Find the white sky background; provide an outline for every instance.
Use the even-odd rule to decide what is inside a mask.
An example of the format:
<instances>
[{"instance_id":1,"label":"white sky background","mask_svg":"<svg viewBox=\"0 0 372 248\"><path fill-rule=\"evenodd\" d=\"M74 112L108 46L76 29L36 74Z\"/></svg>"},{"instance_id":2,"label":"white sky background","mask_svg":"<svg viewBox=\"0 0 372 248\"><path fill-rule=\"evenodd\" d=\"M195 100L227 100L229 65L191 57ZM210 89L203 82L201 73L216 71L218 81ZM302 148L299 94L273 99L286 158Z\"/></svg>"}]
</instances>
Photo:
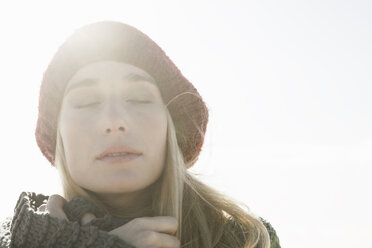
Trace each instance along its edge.
<instances>
[{"instance_id":1,"label":"white sky background","mask_svg":"<svg viewBox=\"0 0 372 248\"><path fill-rule=\"evenodd\" d=\"M372 48L372 3L368 1L335 1L328 0L304 1L292 0L272 1L107 1L103 4L91 1L4 1L0 3L0 84L1 137L0 146L2 157L0 171L1 219L11 214L20 193L26 191L48 194L59 193L59 180L56 172L42 155L36 143L34 133L36 125L39 90L42 75L57 48L74 29L88 23L101 20L118 20L137 27L158 43L186 76L197 88L209 107L210 117L205 144L199 160L192 170L208 183L249 206L253 212L269 221L277 231L282 247L366 247L372 243L371 211L372 141Z\"/></svg>"}]
</instances>

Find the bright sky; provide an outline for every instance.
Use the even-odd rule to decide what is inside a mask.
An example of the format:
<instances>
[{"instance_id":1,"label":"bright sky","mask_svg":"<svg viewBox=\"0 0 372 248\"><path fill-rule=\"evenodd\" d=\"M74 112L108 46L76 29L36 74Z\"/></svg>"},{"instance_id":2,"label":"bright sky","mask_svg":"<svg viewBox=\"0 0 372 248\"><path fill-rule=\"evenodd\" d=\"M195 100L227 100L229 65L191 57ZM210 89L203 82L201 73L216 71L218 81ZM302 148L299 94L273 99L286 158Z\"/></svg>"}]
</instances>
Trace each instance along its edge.
<instances>
[{"instance_id":1,"label":"bright sky","mask_svg":"<svg viewBox=\"0 0 372 248\"><path fill-rule=\"evenodd\" d=\"M34 134L36 125L39 88L43 72L57 48L74 29L88 23L101 20L117 20L133 25L147 34L160 45L188 79L194 83L210 109L210 119L205 144L199 160L192 170L208 183L249 206L253 212L269 221L277 231L282 247L294 248L331 247L366 247L372 243L372 202L370 198L372 186L372 72L372 20L371 15L372 5L370 1L303 0L227 1L99 1L35 1L4 1L0 2L0 51L1 81L0 102L2 137L0 144L2 159L0 174L0 192L2 199L0 218L11 215L19 195L23 191L51 194L59 191L59 181L56 171L52 169L37 147Z\"/></svg>"}]
</instances>

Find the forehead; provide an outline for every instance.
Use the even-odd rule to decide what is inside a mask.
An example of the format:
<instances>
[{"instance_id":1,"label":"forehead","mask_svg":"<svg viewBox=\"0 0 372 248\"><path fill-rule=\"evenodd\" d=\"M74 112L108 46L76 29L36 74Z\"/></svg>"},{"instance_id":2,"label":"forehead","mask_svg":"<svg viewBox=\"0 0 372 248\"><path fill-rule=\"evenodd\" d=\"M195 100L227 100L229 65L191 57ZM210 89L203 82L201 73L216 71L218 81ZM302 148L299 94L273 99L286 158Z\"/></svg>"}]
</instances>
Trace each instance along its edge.
<instances>
[{"instance_id":1,"label":"forehead","mask_svg":"<svg viewBox=\"0 0 372 248\"><path fill-rule=\"evenodd\" d=\"M67 91L73 88L77 88L83 86L98 84L101 82L108 86L111 84L119 83L121 84L125 83L141 82L140 84L138 83L132 84L135 85L146 86L150 88L157 88L157 84L150 74L140 68L130 64L121 62L113 61L100 61L86 65L78 70L71 78L68 83L67 87Z\"/></svg>"}]
</instances>

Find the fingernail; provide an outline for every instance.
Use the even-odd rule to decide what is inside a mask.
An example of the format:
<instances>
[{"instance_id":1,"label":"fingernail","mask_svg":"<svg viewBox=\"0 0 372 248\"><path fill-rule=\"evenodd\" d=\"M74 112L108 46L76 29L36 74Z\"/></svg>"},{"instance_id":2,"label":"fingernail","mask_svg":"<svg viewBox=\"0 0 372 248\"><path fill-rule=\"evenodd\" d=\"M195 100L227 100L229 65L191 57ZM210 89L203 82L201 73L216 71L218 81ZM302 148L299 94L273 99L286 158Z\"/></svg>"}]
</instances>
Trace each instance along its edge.
<instances>
[{"instance_id":1,"label":"fingernail","mask_svg":"<svg viewBox=\"0 0 372 248\"><path fill-rule=\"evenodd\" d=\"M84 214L81 220L82 225L84 225L88 223L97 217L94 217L96 216L91 213L87 213L85 214Z\"/></svg>"},{"instance_id":2,"label":"fingernail","mask_svg":"<svg viewBox=\"0 0 372 248\"><path fill-rule=\"evenodd\" d=\"M44 204L40 206L39 205L38 211L43 212L46 210L46 205Z\"/></svg>"}]
</instances>

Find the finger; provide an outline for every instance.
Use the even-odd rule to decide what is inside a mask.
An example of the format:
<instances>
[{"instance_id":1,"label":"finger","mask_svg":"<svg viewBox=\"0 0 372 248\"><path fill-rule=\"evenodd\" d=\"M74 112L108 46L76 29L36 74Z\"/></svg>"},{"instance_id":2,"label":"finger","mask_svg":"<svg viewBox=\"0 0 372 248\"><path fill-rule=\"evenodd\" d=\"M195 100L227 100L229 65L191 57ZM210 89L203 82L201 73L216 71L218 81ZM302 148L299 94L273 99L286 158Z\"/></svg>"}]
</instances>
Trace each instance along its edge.
<instances>
[{"instance_id":1,"label":"finger","mask_svg":"<svg viewBox=\"0 0 372 248\"><path fill-rule=\"evenodd\" d=\"M51 216L61 219L69 220L68 219L66 215L63 211L64 210L48 209L47 210L47 211L50 215Z\"/></svg>"},{"instance_id":2,"label":"finger","mask_svg":"<svg viewBox=\"0 0 372 248\"><path fill-rule=\"evenodd\" d=\"M141 225L145 226L144 227L157 232L172 234L176 233L178 226L178 222L176 218L171 216L157 216L153 217L143 217L138 219L141 220Z\"/></svg>"},{"instance_id":3,"label":"finger","mask_svg":"<svg viewBox=\"0 0 372 248\"><path fill-rule=\"evenodd\" d=\"M90 213L85 213L81 219L81 225L83 225L87 224L91 221L97 217L94 214Z\"/></svg>"},{"instance_id":4,"label":"finger","mask_svg":"<svg viewBox=\"0 0 372 248\"><path fill-rule=\"evenodd\" d=\"M54 194L50 196L49 197L47 204L47 208L48 208L52 207L50 208L56 207L63 208L63 207L66 203L67 202L64 197L61 196L57 194Z\"/></svg>"},{"instance_id":5,"label":"finger","mask_svg":"<svg viewBox=\"0 0 372 248\"><path fill-rule=\"evenodd\" d=\"M152 234L154 235L153 238L151 238L149 239L150 245L156 245L156 247L173 248L178 247L176 248L180 247L180 240L177 238L171 235L159 232ZM156 239L155 243L152 242Z\"/></svg>"},{"instance_id":6,"label":"finger","mask_svg":"<svg viewBox=\"0 0 372 248\"><path fill-rule=\"evenodd\" d=\"M40 205L38 209L36 210L40 212L45 212L46 210L46 208L47 204L44 204Z\"/></svg>"},{"instance_id":7,"label":"finger","mask_svg":"<svg viewBox=\"0 0 372 248\"><path fill-rule=\"evenodd\" d=\"M63 210L63 207L66 202L67 202L62 196L55 194L49 197L47 204L46 209L49 213L51 216L56 217L60 219L64 219L68 220L67 216L66 215Z\"/></svg>"}]
</instances>

